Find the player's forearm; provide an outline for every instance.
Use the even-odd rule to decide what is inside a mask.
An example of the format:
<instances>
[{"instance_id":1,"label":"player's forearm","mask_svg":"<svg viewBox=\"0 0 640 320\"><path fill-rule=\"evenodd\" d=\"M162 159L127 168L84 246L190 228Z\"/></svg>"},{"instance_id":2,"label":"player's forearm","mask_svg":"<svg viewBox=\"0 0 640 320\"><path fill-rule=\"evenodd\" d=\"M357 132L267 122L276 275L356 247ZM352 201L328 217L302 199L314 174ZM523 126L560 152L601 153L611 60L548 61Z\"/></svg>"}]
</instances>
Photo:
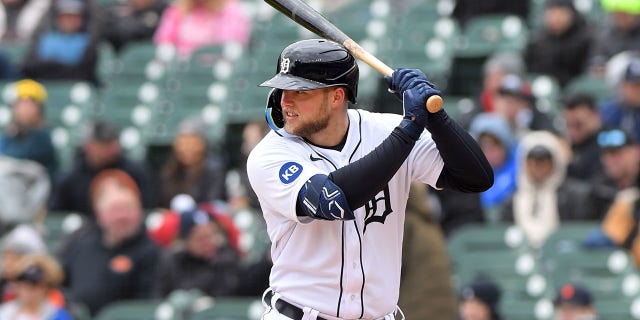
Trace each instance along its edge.
<instances>
[{"instance_id":1,"label":"player's forearm","mask_svg":"<svg viewBox=\"0 0 640 320\"><path fill-rule=\"evenodd\" d=\"M443 111L441 111L428 116L426 127L430 132L444 162L444 167L437 182L436 186L443 188L452 189L464 192L482 192L493 186L493 171L477 142L458 124Z\"/></svg>"},{"instance_id":2,"label":"player's forearm","mask_svg":"<svg viewBox=\"0 0 640 320\"><path fill-rule=\"evenodd\" d=\"M354 210L362 206L383 189L407 158L413 147L417 138L409 134L398 126L392 132L381 144L368 154L355 162L336 170L329 174L329 178L342 189L346 196L350 208ZM367 187L363 187L363 183L366 183Z\"/></svg>"}]
</instances>

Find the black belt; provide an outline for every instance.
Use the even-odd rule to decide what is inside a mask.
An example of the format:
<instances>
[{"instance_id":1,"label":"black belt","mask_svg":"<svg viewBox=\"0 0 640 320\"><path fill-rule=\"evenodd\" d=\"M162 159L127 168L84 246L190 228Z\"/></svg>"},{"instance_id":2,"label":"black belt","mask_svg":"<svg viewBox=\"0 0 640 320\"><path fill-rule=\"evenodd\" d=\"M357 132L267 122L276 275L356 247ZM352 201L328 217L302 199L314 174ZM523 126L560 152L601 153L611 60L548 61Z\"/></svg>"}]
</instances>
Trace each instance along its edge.
<instances>
[{"instance_id":1,"label":"black belt","mask_svg":"<svg viewBox=\"0 0 640 320\"><path fill-rule=\"evenodd\" d=\"M294 320L301 320L304 315L304 311L300 308L282 299L278 299L275 303L275 308L279 313L288 317ZM271 305L271 299L273 295L273 291L268 291L265 295L265 302L267 305ZM319 316L315 318L318 320L328 320Z\"/></svg>"}]
</instances>

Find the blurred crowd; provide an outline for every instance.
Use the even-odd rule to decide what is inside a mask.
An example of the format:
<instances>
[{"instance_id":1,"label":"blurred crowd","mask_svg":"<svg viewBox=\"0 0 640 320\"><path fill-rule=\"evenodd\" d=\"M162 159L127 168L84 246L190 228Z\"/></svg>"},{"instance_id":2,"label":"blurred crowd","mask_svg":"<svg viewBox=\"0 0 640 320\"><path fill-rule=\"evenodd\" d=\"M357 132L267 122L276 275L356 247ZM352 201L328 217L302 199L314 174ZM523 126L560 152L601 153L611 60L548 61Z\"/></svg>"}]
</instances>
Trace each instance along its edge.
<instances>
[{"instance_id":1,"label":"blurred crowd","mask_svg":"<svg viewBox=\"0 0 640 320\"><path fill-rule=\"evenodd\" d=\"M230 168L228 152L208 141L205 122L197 118L181 119L168 157L158 169L128 156L121 147L119 124L99 118L86 123L72 167L61 169L44 111L48 106L46 80L79 80L102 86L97 71L99 44L110 44L116 53L132 42L146 41L175 47L180 59L187 59L198 47L229 42L251 45L251 18L238 0L131 0L111 2L91 0L2 0L0 7L0 79L14 83L10 123L0 135L0 230L2 249L0 319L72 319L69 305L82 304L94 315L110 303L127 299L167 298L173 291L195 289L211 297L260 296L267 286L270 265L268 244L250 253L245 226L247 216L258 224L255 242L266 238L258 203L248 184L244 164L247 154L270 129L261 120L244 125L238 163ZM465 194L414 187L407 210L401 306L410 319L424 319L431 312L447 319L500 319L495 306L500 294L485 278L469 285L461 292L454 292L449 280L451 273L446 251L447 239L465 224L513 223L522 229L531 247L541 247L549 235L566 221L593 221L603 226L584 239L592 247L621 247L630 252L640 266L640 242L637 237L640 167L640 2L635 0L603 0L598 3L607 17L599 24L585 17L572 0L546 0L540 28L533 28L524 52L496 52L484 60L482 90L469 97L473 102L473 109L457 118L480 144L495 173L494 187L481 194ZM596 77L607 92L604 99L591 92L562 92L557 115L542 110L529 82L532 74L550 76L563 88L579 77ZM462 26L480 15L513 14L528 19L533 1L457 1L451 16ZM592 297L578 283L559 288L557 301L558 319L578 319L565 316L573 310L592 312ZM72 213L79 215L81 222L55 246L49 243L45 220ZM13 45L28 48L19 59L9 56ZM397 3L411 7L432 0L408 0ZM327 6L340 6L351 1L327 2Z\"/></svg>"}]
</instances>

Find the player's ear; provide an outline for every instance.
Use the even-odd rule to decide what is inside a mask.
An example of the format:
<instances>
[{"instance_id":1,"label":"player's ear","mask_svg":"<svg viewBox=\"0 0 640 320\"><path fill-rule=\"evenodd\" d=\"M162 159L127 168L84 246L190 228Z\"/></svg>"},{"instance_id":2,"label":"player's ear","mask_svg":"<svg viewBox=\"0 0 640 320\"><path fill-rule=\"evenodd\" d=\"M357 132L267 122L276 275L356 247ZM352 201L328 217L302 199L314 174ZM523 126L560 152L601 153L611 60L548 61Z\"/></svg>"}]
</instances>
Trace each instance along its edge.
<instances>
[{"instance_id":1,"label":"player's ear","mask_svg":"<svg viewBox=\"0 0 640 320\"><path fill-rule=\"evenodd\" d=\"M335 87L333 91L332 89L332 102L335 103L341 103L345 101L346 99L346 89L343 87Z\"/></svg>"}]
</instances>

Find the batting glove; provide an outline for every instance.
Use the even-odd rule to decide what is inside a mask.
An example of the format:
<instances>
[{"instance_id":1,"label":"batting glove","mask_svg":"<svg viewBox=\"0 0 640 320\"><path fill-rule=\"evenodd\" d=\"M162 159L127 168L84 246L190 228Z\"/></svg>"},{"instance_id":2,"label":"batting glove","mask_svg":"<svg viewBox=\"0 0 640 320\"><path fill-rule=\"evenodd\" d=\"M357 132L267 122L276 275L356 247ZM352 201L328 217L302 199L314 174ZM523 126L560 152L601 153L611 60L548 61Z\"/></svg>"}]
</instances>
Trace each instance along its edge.
<instances>
[{"instance_id":1,"label":"batting glove","mask_svg":"<svg viewBox=\"0 0 640 320\"><path fill-rule=\"evenodd\" d=\"M384 78L387 83L390 92L394 93L399 100L403 101L403 94L405 91L417 86L420 84L426 84L433 88L435 86L427 80L426 75L421 71L417 69L410 69L400 68L395 70L391 76L385 76Z\"/></svg>"}]
</instances>

